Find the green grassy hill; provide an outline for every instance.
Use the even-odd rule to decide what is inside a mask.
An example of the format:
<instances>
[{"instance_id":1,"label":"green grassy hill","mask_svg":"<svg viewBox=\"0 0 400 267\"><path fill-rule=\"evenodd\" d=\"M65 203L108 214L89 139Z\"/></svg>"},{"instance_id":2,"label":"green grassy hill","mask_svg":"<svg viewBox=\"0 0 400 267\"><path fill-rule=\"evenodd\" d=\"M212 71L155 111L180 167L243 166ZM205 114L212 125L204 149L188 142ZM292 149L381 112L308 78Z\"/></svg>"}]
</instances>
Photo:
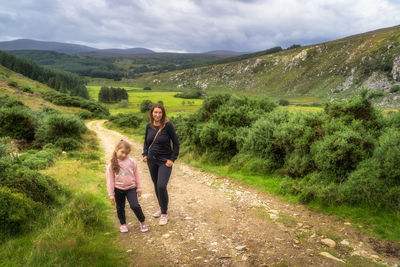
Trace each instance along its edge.
<instances>
[{"instance_id":1,"label":"green grassy hill","mask_svg":"<svg viewBox=\"0 0 400 267\"><path fill-rule=\"evenodd\" d=\"M221 91L252 95L262 94L266 96L292 98L310 96L327 99L346 99L364 86L374 91L370 96L374 103L379 106L396 107L400 105L400 92L396 85L400 84L400 26L395 26L324 43L291 49L275 53L224 64L217 64L155 75L148 74L136 79L128 81L137 86L149 86L153 88L169 88L190 89L197 88L208 92Z\"/></svg>"}]
</instances>

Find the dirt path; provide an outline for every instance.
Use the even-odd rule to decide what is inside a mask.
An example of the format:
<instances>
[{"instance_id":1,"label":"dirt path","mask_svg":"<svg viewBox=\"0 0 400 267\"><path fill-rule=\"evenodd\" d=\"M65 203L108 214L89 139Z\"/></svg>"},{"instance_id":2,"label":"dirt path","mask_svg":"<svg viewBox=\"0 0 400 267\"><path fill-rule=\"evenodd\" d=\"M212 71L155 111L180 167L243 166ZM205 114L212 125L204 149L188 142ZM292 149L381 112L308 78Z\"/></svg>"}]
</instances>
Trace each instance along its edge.
<instances>
[{"instance_id":1,"label":"dirt path","mask_svg":"<svg viewBox=\"0 0 400 267\"><path fill-rule=\"evenodd\" d=\"M141 161L142 144L129 139L117 132L103 128L103 121L92 121L87 124L88 128L96 132L106 153L106 159L109 159L116 143L122 138L129 140L133 147L131 155L138 163L143 182L143 194L140 201L150 228L149 232L143 234L139 230L138 222L131 211L127 210L127 219L131 231L126 234L120 234L127 250L131 254L135 266L161 265L166 266L341 266L375 266L376 262L393 266L400 261L398 250L391 254L386 254L383 244L356 231L349 223L310 211L300 205L288 204L274 197L240 185L227 178L220 177L194 168L178 161L174 166L168 188L170 198L169 211L170 222L165 226L158 226L158 220L151 217L157 206L153 187L146 164ZM324 243L324 239L333 239L336 243L334 247L328 247L329 240ZM337 259L330 259L328 255L334 255ZM119 234L116 220L116 234Z\"/></svg>"}]
</instances>

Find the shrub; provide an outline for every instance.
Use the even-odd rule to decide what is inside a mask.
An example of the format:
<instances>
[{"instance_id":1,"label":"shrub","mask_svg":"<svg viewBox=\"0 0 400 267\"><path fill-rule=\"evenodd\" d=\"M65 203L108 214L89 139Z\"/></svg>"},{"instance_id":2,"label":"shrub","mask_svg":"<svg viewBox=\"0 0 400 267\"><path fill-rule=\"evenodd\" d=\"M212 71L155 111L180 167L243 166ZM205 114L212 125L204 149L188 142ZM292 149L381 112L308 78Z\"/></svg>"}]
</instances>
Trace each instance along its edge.
<instances>
[{"instance_id":1,"label":"shrub","mask_svg":"<svg viewBox=\"0 0 400 267\"><path fill-rule=\"evenodd\" d=\"M82 120L88 119L91 119L95 117L93 113L87 111L83 111L77 114Z\"/></svg>"},{"instance_id":2,"label":"shrub","mask_svg":"<svg viewBox=\"0 0 400 267\"><path fill-rule=\"evenodd\" d=\"M120 114L110 116L109 120L114 123L120 127L128 127L137 128L140 124L142 122L142 118L134 114L124 114L120 113Z\"/></svg>"},{"instance_id":3,"label":"shrub","mask_svg":"<svg viewBox=\"0 0 400 267\"><path fill-rule=\"evenodd\" d=\"M129 102L128 101L124 99L125 100L121 100L118 105L120 109L121 108L127 108L129 106Z\"/></svg>"},{"instance_id":4,"label":"shrub","mask_svg":"<svg viewBox=\"0 0 400 267\"><path fill-rule=\"evenodd\" d=\"M0 107L8 108L15 107L21 107L26 106L20 101L16 100L13 98L11 98L6 95L7 96L0 96Z\"/></svg>"},{"instance_id":5,"label":"shrub","mask_svg":"<svg viewBox=\"0 0 400 267\"><path fill-rule=\"evenodd\" d=\"M152 107L153 103L151 100L143 100L141 104L140 105L140 112L145 113L145 112L149 112Z\"/></svg>"},{"instance_id":6,"label":"shrub","mask_svg":"<svg viewBox=\"0 0 400 267\"><path fill-rule=\"evenodd\" d=\"M51 114L42 121L41 125L36 134L36 139L44 144L47 143L55 143L61 138L69 138L77 140L77 141L81 139L81 134L86 131L86 127L80 118L74 115L62 114Z\"/></svg>"},{"instance_id":7,"label":"shrub","mask_svg":"<svg viewBox=\"0 0 400 267\"><path fill-rule=\"evenodd\" d=\"M30 93L34 93L34 92L31 87L27 86L23 86L22 89L23 92Z\"/></svg>"},{"instance_id":8,"label":"shrub","mask_svg":"<svg viewBox=\"0 0 400 267\"><path fill-rule=\"evenodd\" d=\"M28 223L32 221L32 218L36 217L39 206L33 201L22 194L13 192L9 189L5 187L0 187L0 233L7 234L15 234L22 231Z\"/></svg>"},{"instance_id":9,"label":"shrub","mask_svg":"<svg viewBox=\"0 0 400 267\"><path fill-rule=\"evenodd\" d=\"M280 99L278 103L279 103L280 106L287 106L291 103L287 100L285 99Z\"/></svg>"},{"instance_id":10,"label":"shrub","mask_svg":"<svg viewBox=\"0 0 400 267\"><path fill-rule=\"evenodd\" d=\"M368 94L368 99L372 99L377 98L384 96L384 93L381 91L371 91L369 95Z\"/></svg>"},{"instance_id":11,"label":"shrub","mask_svg":"<svg viewBox=\"0 0 400 267\"><path fill-rule=\"evenodd\" d=\"M24 139L29 142L33 141L35 134L36 122L32 113L29 109L15 106L10 108L0 108L0 136L8 136L15 139Z\"/></svg>"},{"instance_id":12,"label":"shrub","mask_svg":"<svg viewBox=\"0 0 400 267\"><path fill-rule=\"evenodd\" d=\"M34 170L31 170L25 167L20 166L18 162L13 162L5 169L0 177L0 186L6 187L10 188L13 192L23 193L34 201L47 204L54 202L56 194L60 189L57 182L49 176L41 174ZM3 164L6 162L2 160Z\"/></svg>"},{"instance_id":13,"label":"shrub","mask_svg":"<svg viewBox=\"0 0 400 267\"><path fill-rule=\"evenodd\" d=\"M311 154L317 169L324 172L326 179L333 178L337 182L341 182L345 179L347 174L355 169L358 163L367 157L373 146L373 139L368 133L363 133L360 121L354 121L351 126L346 126L342 121L333 121L323 124L323 130L325 134L322 140L319 140L313 143L311 147Z\"/></svg>"},{"instance_id":14,"label":"shrub","mask_svg":"<svg viewBox=\"0 0 400 267\"><path fill-rule=\"evenodd\" d=\"M200 99L202 96L202 92L200 91L190 91L186 92L180 93L174 95L174 97L178 98L191 99Z\"/></svg>"},{"instance_id":15,"label":"shrub","mask_svg":"<svg viewBox=\"0 0 400 267\"><path fill-rule=\"evenodd\" d=\"M54 163L54 159L55 155L49 151L42 150L42 151L33 150L29 150L24 154L20 156L19 155L19 159L25 167L27 167L31 169L43 169L47 167L52 165Z\"/></svg>"},{"instance_id":16,"label":"shrub","mask_svg":"<svg viewBox=\"0 0 400 267\"><path fill-rule=\"evenodd\" d=\"M16 87L14 88L18 87L18 82L14 81L8 81L8 84L7 82L8 86L12 87Z\"/></svg>"},{"instance_id":17,"label":"shrub","mask_svg":"<svg viewBox=\"0 0 400 267\"><path fill-rule=\"evenodd\" d=\"M77 140L73 138L68 137L66 138L63 137L56 140L55 145L65 151L68 151L75 150L81 147L82 146L80 142Z\"/></svg>"},{"instance_id":18,"label":"shrub","mask_svg":"<svg viewBox=\"0 0 400 267\"><path fill-rule=\"evenodd\" d=\"M390 89L390 93L395 93L399 91L400 91L400 85L393 85Z\"/></svg>"},{"instance_id":19,"label":"shrub","mask_svg":"<svg viewBox=\"0 0 400 267\"><path fill-rule=\"evenodd\" d=\"M153 90L149 87L144 87L143 90Z\"/></svg>"}]
</instances>

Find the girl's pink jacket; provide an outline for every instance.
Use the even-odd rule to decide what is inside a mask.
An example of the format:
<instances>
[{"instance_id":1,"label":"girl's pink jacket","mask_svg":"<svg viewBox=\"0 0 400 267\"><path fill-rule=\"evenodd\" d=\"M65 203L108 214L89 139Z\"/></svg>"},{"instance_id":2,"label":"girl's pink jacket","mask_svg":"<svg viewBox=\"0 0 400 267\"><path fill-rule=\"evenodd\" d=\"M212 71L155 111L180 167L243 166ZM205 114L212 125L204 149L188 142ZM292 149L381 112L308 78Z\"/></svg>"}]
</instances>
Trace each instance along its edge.
<instances>
[{"instance_id":1,"label":"girl's pink jacket","mask_svg":"<svg viewBox=\"0 0 400 267\"><path fill-rule=\"evenodd\" d=\"M110 198L114 198L115 193L114 192L114 187L122 190L126 190L131 189L136 187L137 191L141 191L142 187L141 180L138 169L137 164L132 158L128 157L123 160L118 160L120 168L120 172L116 175L112 169L111 162L107 167L106 174L107 188Z\"/></svg>"}]
</instances>

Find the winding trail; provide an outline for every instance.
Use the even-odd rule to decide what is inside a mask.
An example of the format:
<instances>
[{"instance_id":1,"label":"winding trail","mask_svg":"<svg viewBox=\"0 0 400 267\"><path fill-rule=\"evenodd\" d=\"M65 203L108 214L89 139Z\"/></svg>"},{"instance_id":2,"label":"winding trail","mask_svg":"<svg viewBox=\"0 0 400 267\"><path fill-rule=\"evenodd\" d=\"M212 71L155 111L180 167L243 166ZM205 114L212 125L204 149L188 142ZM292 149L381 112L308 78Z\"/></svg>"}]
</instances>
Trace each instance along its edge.
<instances>
[{"instance_id":1,"label":"winding trail","mask_svg":"<svg viewBox=\"0 0 400 267\"><path fill-rule=\"evenodd\" d=\"M137 219L127 206L127 220L130 231L126 234L120 234L115 213L111 214L115 219L116 227L115 233L120 235L127 252L131 254L134 266L160 265L165 266L343 266L344 262L350 266L375 266L374 261L392 266L400 261L400 255L388 255L378 249L377 241L355 230L349 223L321 214L309 211L302 205L289 204L274 197L236 183L230 179L216 176L177 161L174 165L168 188L170 198L169 211L169 223L165 226L158 226L158 220L150 216L157 208L154 190L146 164L141 161L142 144L132 140L115 131L104 128L103 121L92 121L87 123L87 127L96 133L105 152L105 158L109 159L116 143L121 139L129 140L133 148L131 155L138 163L143 185L143 195L139 200L146 216L150 231L146 233L140 233ZM330 248L320 241L328 237L336 241L335 248ZM328 251L337 258L331 259L319 253Z\"/></svg>"}]
</instances>

